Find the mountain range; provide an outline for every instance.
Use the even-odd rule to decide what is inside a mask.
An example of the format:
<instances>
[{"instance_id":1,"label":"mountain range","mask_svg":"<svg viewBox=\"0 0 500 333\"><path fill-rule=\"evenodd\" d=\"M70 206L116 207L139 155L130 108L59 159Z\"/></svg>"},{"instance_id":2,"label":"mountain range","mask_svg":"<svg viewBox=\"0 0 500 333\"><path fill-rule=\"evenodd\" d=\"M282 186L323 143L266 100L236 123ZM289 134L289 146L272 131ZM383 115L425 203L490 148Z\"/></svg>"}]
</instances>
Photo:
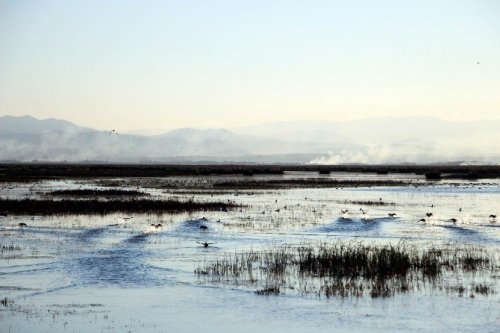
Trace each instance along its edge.
<instances>
[{"instance_id":1,"label":"mountain range","mask_svg":"<svg viewBox=\"0 0 500 333\"><path fill-rule=\"evenodd\" d=\"M414 163L461 162L500 163L500 121L451 122L431 117L398 117L376 118L342 122L320 121L265 123L251 126L226 129L201 129L189 128L177 129L156 135L143 135L97 130L80 126L64 120L52 119L39 120L29 116L2 116L0 120L0 161L102 162L161 163L195 163L199 162L234 163Z\"/></svg>"}]
</instances>

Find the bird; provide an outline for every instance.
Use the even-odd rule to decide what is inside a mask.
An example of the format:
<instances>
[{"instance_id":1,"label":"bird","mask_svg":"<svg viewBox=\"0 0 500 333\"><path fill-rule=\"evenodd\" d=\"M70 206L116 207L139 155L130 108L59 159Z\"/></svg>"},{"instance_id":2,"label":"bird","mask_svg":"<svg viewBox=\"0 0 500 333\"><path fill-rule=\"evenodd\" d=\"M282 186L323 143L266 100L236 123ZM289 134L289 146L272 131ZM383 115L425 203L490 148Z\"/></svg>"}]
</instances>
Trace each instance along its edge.
<instances>
[{"instance_id":1,"label":"bird","mask_svg":"<svg viewBox=\"0 0 500 333\"><path fill-rule=\"evenodd\" d=\"M492 214L488 217L494 219L498 216Z\"/></svg>"},{"instance_id":2,"label":"bird","mask_svg":"<svg viewBox=\"0 0 500 333\"><path fill-rule=\"evenodd\" d=\"M209 228L207 226L203 225L202 224L199 228L202 230L206 230Z\"/></svg>"},{"instance_id":3,"label":"bird","mask_svg":"<svg viewBox=\"0 0 500 333\"><path fill-rule=\"evenodd\" d=\"M394 213L388 213L388 216L390 217L394 217L398 214Z\"/></svg>"},{"instance_id":4,"label":"bird","mask_svg":"<svg viewBox=\"0 0 500 333\"><path fill-rule=\"evenodd\" d=\"M450 221L455 224L456 224L457 220L456 218L451 218Z\"/></svg>"},{"instance_id":5,"label":"bird","mask_svg":"<svg viewBox=\"0 0 500 333\"><path fill-rule=\"evenodd\" d=\"M131 217L119 217L124 220L128 220L133 218L133 216L129 216Z\"/></svg>"},{"instance_id":6,"label":"bird","mask_svg":"<svg viewBox=\"0 0 500 333\"><path fill-rule=\"evenodd\" d=\"M112 130L107 134L110 135L114 134L119 135L114 128L113 130Z\"/></svg>"},{"instance_id":7,"label":"bird","mask_svg":"<svg viewBox=\"0 0 500 333\"><path fill-rule=\"evenodd\" d=\"M361 210L363 217L362 215L362 219L367 220L369 219L369 217L367 213L369 212L367 211L366 211L361 208L360 207L360 212Z\"/></svg>"},{"instance_id":8,"label":"bird","mask_svg":"<svg viewBox=\"0 0 500 333\"><path fill-rule=\"evenodd\" d=\"M349 213L348 214L349 210L347 209L341 209L342 219L346 219L346 220L350 218Z\"/></svg>"},{"instance_id":9,"label":"bird","mask_svg":"<svg viewBox=\"0 0 500 333\"><path fill-rule=\"evenodd\" d=\"M25 224L27 223L22 222L18 223L18 226L21 227L26 227L29 225Z\"/></svg>"},{"instance_id":10,"label":"bird","mask_svg":"<svg viewBox=\"0 0 500 333\"><path fill-rule=\"evenodd\" d=\"M207 247L212 244L216 244L211 242L210 243L208 242L198 242L197 240L197 243L203 245L205 247Z\"/></svg>"},{"instance_id":11,"label":"bird","mask_svg":"<svg viewBox=\"0 0 500 333\"><path fill-rule=\"evenodd\" d=\"M418 221L420 222L424 222L425 224L426 220L423 218Z\"/></svg>"},{"instance_id":12,"label":"bird","mask_svg":"<svg viewBox=\"0 0 500 333\"><path fill-rule=\"evenodd\" d=\"M163 226L162 225L161 223L156 224L152 223L151 226L155 227L156 229Z\"/></svg>"},{"instance_id":13,"label":"bird","mask_svg":"<svg viewBox=\"0 0 500 333\"><path fill-rule=\"evenodd\" d=\"M425 216L429 217L433 216L433 213L429 212L425 214L427 215Z\"/></svg>"}]
</instances>

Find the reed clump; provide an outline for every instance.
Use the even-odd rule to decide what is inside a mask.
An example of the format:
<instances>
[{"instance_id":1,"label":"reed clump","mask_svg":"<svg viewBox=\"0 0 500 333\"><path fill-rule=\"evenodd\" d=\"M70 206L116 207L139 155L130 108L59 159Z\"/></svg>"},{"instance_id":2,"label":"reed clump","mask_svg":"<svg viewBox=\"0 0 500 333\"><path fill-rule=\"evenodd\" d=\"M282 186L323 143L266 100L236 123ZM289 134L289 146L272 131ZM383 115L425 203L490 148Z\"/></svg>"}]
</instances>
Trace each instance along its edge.
<instances>
[{"instance_id":1,"label":"reed clump","mask_svg":"<svg viewBox=\"0 0 500 333\"><path fill-rule=\"evenodd\" d=\"M4 306L5 307L6 307L12 304L14 302L6 297L4 297L4 298L0 300L0 304Z\"/></svg>"},{"instance_id":2,"label":"reed clump","mask_svg":"<svg viewBox=\"0 0 500 333\"><path fill-rule=\"evenodd\" d=\"M346 204L358 205L363 206L391 206L389 205L395 206L396 204L392 202L387 202L380 200L369 200L365 201L361 200L343 200L345 201L341 201L341 203Z\"/></svg>"},{"instance_id":3,"label":"reed clump","mask_svg":"<svg viewBox=\"0 0 500 333\"><path fill-rule=\"evenodd\" d=\"M69 199L55 200L15 199L0 199L0 206L6 212L10 214L33 215L41 214L46 215L71 214L98 214L102 215L119 212L136 213L151 213L210 210L211 211L226 211L240 206L233 203L223 202L201 202L190 200L183 201L179 200L143 199L113 200L99 200L95 199L85 200L75 200Z\"/></svg>"},{"instance_id":4,"label":"reed clump","mask_svg":"<svg viewBox=\"0 0 500 333\"><path fill-rule=\"evenodd\" d=\"M4 251L18 251L22 249L17 245L11 244L7 245L1 245L1 249L2 253Z\"/></svg>"},{"instance_id":5,"label":"reed clump","mask_svg":"<svg viewBox=\"0 0 500 333\"><path fill-rule=\"evenodd\" d=\"M408 184L402 181L384 180L342 180L323 178L291 179L275 179L263 180L243 179L235 180L219 181L212 184L213 188L228 189L276 189L299 188L328 188L351 187L391 186L403 186Z\"/></svg>"},{"instance_id":6,"label":"reed clump","mask_svg":"<svg viewBox=\"0 0 500 333\"><path fill-rule=\"evenodd\" d=\"M108 189L70 189L66 190L58 190L52 191L47 193L47 195L56 196L102 196L106 197L113 196L149 196L149 194L147 193L135 190Z\"/></svg>"},{"instance_id":7,"label":"reed clump","mask_svg":"<svg viewBox=\"0 0 500 333\"><path fill-rule=\"evenodd\" d=\"M441 276L448 273L463 275L471 273L492 271L499 268L495 257L484 249L472 246L446 245L438 247L434 246L424 249L402 242L395 245L370 245L363 242L347 242L339 241L332 244L289 246L280 246L269 250L244 252L229 254L196 268L195 274L213 282L245 284L258 286L260 291L265 290L270 285L284 291L284 286L296 286L289 289L331 297L362 296L366 293L372 297L388 297L413 290L420 283L440 287Z\"/></svg>"}]
</instances>

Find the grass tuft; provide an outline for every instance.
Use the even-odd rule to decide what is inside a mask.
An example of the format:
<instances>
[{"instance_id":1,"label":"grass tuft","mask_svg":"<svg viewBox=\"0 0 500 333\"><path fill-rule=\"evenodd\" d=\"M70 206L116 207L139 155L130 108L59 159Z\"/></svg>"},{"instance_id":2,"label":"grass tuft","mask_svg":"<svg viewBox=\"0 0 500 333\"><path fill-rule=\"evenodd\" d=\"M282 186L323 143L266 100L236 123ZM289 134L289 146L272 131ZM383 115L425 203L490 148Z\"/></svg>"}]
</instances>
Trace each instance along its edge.
<instances>
[{"instance_id":1,"label":"grass tuft","mask_svg":"<svg viewBox=\"0 0 500 333\"><path fill-rule=\"evenodd\" d=\"M450 273L462 275L481 271L488 272L498 268L489 252L479 247L447 245L423 249L401 242L396 245L367 245L362 242L345 242L339 241L331 244L284 246L258 252L253 251L228 254L204 264L194 271L197 276L213 282L244 284L260 286L259 293L266 291L270 286L281 291L286 286L294 286L290 289L302 291L306 295L311 293L328 297L362 296L366 293L372 297L390 297L398 293L410 292L423 281L430 285L441 289L442 275ZM484 285L477 285L477 293L487 294L492 289Z\"/></svg>"}]
</instances>

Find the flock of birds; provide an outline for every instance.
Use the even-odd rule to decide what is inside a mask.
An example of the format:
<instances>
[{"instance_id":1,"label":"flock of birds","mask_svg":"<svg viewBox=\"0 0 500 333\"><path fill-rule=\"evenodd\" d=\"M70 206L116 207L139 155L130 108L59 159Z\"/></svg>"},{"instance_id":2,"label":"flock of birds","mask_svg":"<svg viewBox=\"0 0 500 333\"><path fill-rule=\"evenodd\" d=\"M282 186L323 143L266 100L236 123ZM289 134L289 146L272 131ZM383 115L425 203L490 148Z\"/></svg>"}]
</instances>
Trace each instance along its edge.
<instances>
[{"instance_id":1,"label":"flock of birds","mask_svg":"<svg viewBox=\"0 0 500 333\"><path fill-rule=\"evenodd\" d=\"M430 222L432 217L435 215L431 212L428 212L424 215L426 215L426 218L421 218L419 221L419 222L426 223ZM490 223L495 223L497 215L493 214L492 214L488 216ZM458 220L457 218L452 217L445 221L455 224L457 224ZM462 211L460 208L459 211Z\"/></svg>"},{"instance_id":2,"label":"flock of birds","mask_svg":"<svg viewBox=\"0 0 500 333\"><path fill-rule=\"evenodd\" d=\"M359 210L361 214L361 218L364 220L369 220L370 218L368 214L368 211L361 208ZM424 223L429 222L429 221L434 214L432 212L428 212L425 214L427 218L422 218L418 221ZM344 219L350 219L349 210L347 209L341 209L340 214L341 212L341 217ZM493 214L489 215L489 219L490 223L495 223L496 221L497 216L498 215ZM453 218L451 218L446 221L454 223L455 225L458 221L459 220L457 218L451 217ZM394 218L397 217L397 213L392 212L387 214L390 218ZM462 210L460 207L459 211L461 212Z\"/></svg>"},{"instance_id":3,"label":"flock of birds","mask_svg":"<svg viewBox=\"0 0 500 333\"><path fill-rule=\"evenodd\" d=\"M362 208L358 208L361 215L361 219L367 221L372 220L368 214L368 210ZM424 223L431 223L431 218L435 215L431 212L427 212L424 218L419 219L419 222ZM349 209L342 209L340 211L342 219L349 220L351 219ZM202 231L208 231L208 226L204 222L210 221L204 217L198 219L203 223L198 227ZM199 244L206 248L208 246L217 243L204 241L205 242L195 241ZM496 222L497 215L493 214L489 214L489 220L491 224ZM156 229L162 228L160 227L164 226L160 223L151 223L150 226ZM452 217L445 221L457 224L458 218ZM133 219L133 216L122 216L118 217L124 221ZM398 213L391 212L386 215L391 218L396 218ZM19 228L28 227L28 225L24 222L17 223ZM114 134L118 135L115 130L109 132L110 135ZM281 208L277 208L275 212L279 213ZM281 207L286 210L288 206ZM115 226L120 224L114 224L109 226ZM463 211L460 207L459 212ZM311 212L316 213L315 209ZM309 199L306 196L305 200ZM220 220L216 221L220 223ZM263 214L266 212L262 212Z\"/></svg>"}]
</instances>

